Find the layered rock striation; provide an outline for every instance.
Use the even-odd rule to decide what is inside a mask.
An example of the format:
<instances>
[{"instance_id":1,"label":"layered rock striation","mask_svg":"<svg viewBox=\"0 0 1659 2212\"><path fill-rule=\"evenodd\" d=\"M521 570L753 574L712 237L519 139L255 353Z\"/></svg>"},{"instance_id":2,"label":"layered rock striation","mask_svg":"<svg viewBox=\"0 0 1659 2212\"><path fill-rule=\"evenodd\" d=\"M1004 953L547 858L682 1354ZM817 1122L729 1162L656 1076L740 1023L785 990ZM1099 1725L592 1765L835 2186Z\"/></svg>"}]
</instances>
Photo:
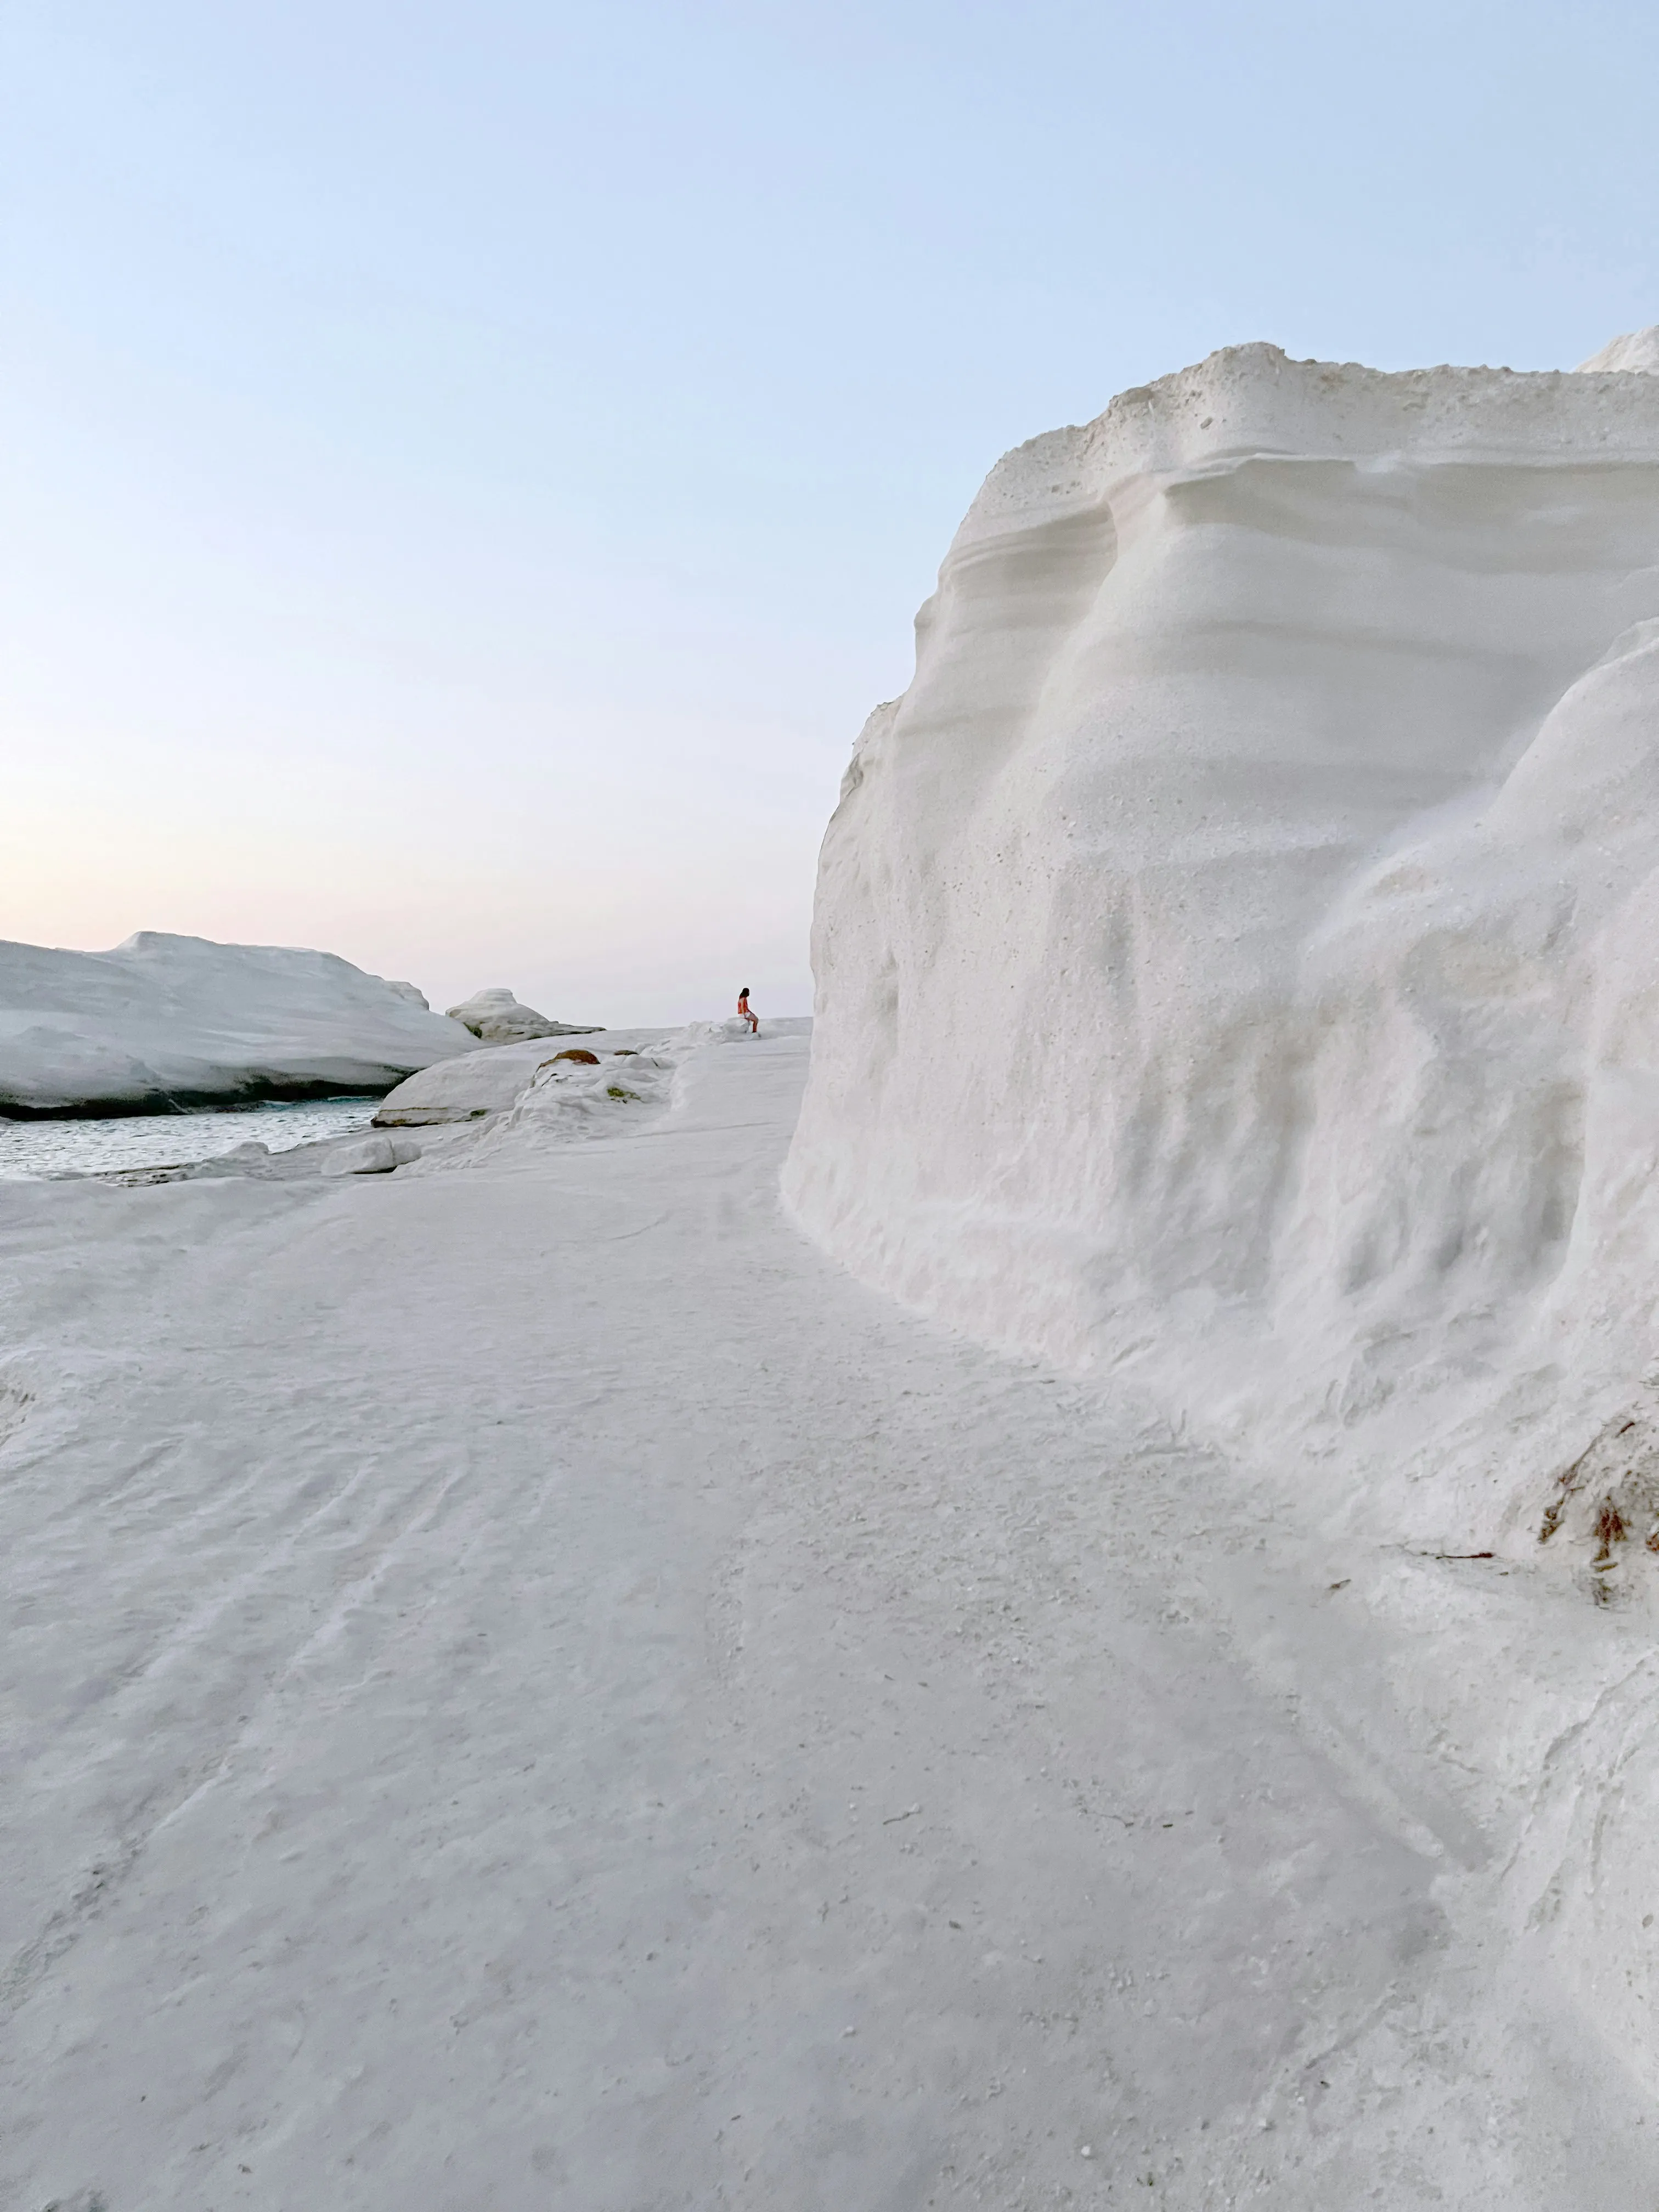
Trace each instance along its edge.
<instances>
[{"instance_id":1,"label":"layered rock striation","mask_svg":"<svg viewBox=\"0 0 1659 2212\"><path fill-rule=\"evenodd\" d=\"M1636 1389L1659 1322L1659 394L1639 335L1577 374L1443 368L1390 375L1245 345L1117 398L1097 422L1037 439L1000 461L971 507L918 619L915 680L866 725L823 844L813 932L817 998L811 1078L783 1185L799 1221L861 1276L997 1345L1079 1366L1130 1365L1220 1432L1316 1447L1368 1424L1402 1465L1445 1449L1467 1477L1436 1509L1489 1526L1522 1462L1534 1486Z\"/></svg>"}]
</instances>

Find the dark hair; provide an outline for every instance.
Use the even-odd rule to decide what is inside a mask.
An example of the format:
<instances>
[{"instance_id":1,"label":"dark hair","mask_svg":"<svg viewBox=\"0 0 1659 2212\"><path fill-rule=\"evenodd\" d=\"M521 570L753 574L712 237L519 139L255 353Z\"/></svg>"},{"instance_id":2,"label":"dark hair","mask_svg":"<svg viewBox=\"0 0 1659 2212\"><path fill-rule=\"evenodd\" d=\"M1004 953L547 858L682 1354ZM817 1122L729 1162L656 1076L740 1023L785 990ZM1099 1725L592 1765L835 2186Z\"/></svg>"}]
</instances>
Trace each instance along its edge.
<instances>
[{"instance_id":1,"label":"dark hair","mask_svg":"<svg viewBox=\"0 0 1659 2212\"><path fill-rule=\"evenodd\" d=\"M739 997L745 997L748 995L750 986L740 987Z\"/></svg>"}]
</instances>

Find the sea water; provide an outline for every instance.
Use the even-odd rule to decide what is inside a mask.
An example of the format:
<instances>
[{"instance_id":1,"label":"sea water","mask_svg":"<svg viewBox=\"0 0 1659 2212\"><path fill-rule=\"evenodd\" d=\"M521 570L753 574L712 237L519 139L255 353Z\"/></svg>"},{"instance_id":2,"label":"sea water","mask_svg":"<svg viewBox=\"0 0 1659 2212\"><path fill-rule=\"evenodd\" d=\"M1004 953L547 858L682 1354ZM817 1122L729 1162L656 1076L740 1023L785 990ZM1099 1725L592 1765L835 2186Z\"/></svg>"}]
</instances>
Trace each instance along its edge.
<instances>
[{"instance_id":1,"label":"sea water","mask_svg":"<svg viewBox=\"0 0 1659 2212\"><path fill-rule=\"evenodd\" d=\"M357 1097L161 1115L22 1121L0 1119L0 1179L28 1179L191 1164L214 1158L254 1139L273 1152L367 1128L380 1101Z\"/></svg>"}]
</instances>

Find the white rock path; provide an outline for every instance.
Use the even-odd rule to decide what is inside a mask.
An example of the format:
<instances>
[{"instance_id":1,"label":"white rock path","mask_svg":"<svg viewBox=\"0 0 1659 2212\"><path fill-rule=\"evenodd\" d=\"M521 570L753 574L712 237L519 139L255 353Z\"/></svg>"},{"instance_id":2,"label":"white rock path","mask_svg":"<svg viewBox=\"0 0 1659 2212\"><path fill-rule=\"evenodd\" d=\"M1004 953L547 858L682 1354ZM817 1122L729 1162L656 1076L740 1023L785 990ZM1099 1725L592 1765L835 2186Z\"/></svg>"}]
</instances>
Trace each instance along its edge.
<instances>
[{"instance_id":1,"label":"white rock path","mask_svg":"<svg viewBox=\"0 0 1659 2212\"><path fill-rule=\"evenodd\" d=\"M127 2212L312 2207L379 2212L902 2212L932 2205L1629 2207L1655 2196L1642 2112L1546 2004L1507 1984L1495 1904L1506 1848L1388 1705L1389 1638L1248 1486L1103 1394L991 1358L866 1295L805 1243L779 1213L775 1181L805 1067L802 1039L706 1050L679 1115L634 1133L482 1167L349 1183L10 1186L0 1192L0 1531L5 1593L3 2203Z\"/></svg>"}]
</instances>

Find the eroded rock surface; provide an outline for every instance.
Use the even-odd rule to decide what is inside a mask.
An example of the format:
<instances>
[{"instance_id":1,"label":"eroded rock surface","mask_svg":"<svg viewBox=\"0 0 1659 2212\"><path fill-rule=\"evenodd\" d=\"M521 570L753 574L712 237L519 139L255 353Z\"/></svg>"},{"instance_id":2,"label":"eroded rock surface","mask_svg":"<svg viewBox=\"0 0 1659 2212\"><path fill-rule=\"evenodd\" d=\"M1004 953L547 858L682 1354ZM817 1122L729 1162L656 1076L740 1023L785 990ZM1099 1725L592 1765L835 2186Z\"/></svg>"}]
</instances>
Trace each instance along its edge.
<instances>
[{"instance_id":1,"label":"eroded rock surface","mask_svg":"<svg viewBox=\"0 0 1659 2212\"><path fill-rule=\"evenodd\" d=\"M1116 399L1097 422L1032 441L992 471L918 619L915 681L861 735L823 850L814 939L818 996L811 1077L784 1186L798 1219L861 1275L995 1343L1083 1367L1129 1363L1209 1432L1269 1459L1369 1449L1377 1474L1365 1508L1474 1551L1522 1498L1532 1543L1539 1487L1626 1399L1650 1354L1659 1282L1659 400L1645 333L1620 343L1583 374L1442 368L1392 375L1243 346Z\"/></svg>"},{"instance_id":2,"label":"eroded rock surface","mask_svg":"<svg viewBox=\"0 0 1659 2212\"><path fill-rule=\"evenodd\" d=\"M516 1042L550 1036L595 1033L600 1025L562 1024L520 1002L507 987L493 987L477 992L459 1005L448 1010L449 1018L458 1022L485 1044Z\"/></svg>"}]
</instances>

